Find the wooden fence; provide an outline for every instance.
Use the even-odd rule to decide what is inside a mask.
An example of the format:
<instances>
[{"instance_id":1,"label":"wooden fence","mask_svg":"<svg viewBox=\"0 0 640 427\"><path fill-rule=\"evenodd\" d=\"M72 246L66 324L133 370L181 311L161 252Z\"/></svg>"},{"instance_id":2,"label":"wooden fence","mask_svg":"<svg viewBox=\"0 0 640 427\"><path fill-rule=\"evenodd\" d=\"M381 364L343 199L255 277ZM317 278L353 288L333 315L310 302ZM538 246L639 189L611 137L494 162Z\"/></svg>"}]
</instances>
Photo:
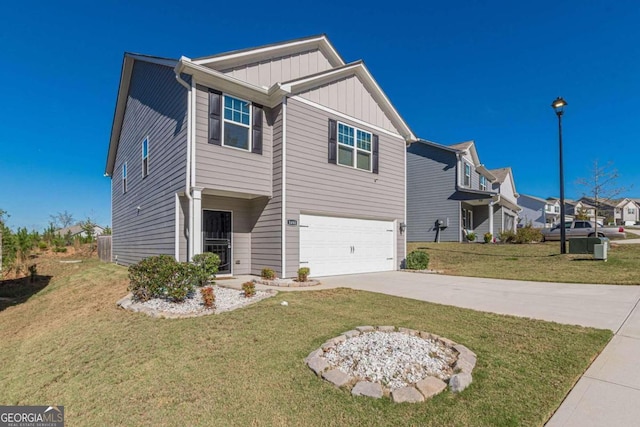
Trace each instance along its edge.
<instances>
[{"instance_id":1,"label":"wooden fence","mask_svg":"<svg viewBox=\"0 0 640 427\"><path fill-rule=\"evenodd\" d=\"M112 262L112 238L111 234L106 236L98 236L97 241L97 246L99 259L104 262Z\"/></svg>"}]
</instances>

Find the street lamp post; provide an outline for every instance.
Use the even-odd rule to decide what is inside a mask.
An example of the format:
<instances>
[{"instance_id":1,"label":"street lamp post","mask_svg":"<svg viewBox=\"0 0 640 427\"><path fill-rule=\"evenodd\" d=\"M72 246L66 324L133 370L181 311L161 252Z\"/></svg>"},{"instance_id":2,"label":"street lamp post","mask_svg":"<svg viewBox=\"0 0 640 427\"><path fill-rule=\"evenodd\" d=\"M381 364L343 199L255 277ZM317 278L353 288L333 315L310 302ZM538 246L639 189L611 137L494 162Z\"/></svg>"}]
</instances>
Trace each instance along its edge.
<instances>
[{"instance_id":1,"label":"street lamp post","mask_svg":"<svg viewBox=\"0 0 640 427\"><path fill-rule=\"evenodd\" d=\"M562 118L564 107L568 104L562 97L558 97L551 105L554 109L558 118L559 148L559 169L560 191L560 235L561 241L560 254L566 254L566 240L565 217L564 181L563 164L563 153L562 130Z\"/></svg>"}]
</instances>

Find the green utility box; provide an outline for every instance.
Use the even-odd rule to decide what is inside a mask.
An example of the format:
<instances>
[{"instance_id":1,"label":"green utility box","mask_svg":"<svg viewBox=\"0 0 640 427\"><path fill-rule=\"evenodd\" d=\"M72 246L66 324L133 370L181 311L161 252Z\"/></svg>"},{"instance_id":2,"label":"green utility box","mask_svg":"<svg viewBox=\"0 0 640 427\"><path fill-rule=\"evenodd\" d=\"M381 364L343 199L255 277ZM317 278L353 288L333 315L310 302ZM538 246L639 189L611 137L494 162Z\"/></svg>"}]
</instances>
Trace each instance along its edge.
<instances>
[{"instance_id":1,"label":"green utility box","mask_svg":"<svg viewBox=\"0 0 640 427\"><path fill-rule=\"evenodd\" d=\"M609 245L609 239L602 237L589 237L585 238L572 238L568 239L569 245L569 254L594 254L594 245L600 244Z\"/></svg>"}]
</instances>

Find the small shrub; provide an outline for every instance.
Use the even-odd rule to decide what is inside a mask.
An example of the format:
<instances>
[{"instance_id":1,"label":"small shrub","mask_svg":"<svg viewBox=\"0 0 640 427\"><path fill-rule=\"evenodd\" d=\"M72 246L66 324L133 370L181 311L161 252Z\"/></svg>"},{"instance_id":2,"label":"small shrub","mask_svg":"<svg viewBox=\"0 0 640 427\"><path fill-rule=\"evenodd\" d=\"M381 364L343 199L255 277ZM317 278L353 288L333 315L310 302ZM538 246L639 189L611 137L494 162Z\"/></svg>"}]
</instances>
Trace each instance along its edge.
<instances>
[{"instance_id":1,"label":"small shrub","mask_svg":"<svg viewBox=\"0 0 640 427\"><path fill-rule=\"evenodd\" d=\"M140 301L146 301L150 298L164 296L168 294L167 286L173 279L177 272L179 263L172 257L167 255L159 255L146 258L136 264L129 267L129 275L130 283L128 290L133 293L134 298Z\"/></svg>"},{"instance_id":2,"label":"small shrub","mask_svg":"<svg viewBox=\"0 0 640 427\"><path fill-rule=\"evenodd\" d=\"M511 230L500 231L499 237L500 241L504 243L512 243L515 241L516 237L516 233Z\"/></svg>"},{"instance_id":3,"label":"small shrub","mask_svg":"<svg viewBox=\"0 0 640 427\"><path fill-rule=\"evenodd\" d=\"M306 282L310 273L310 269L307 267L302 267L298 269L297 274L297 281L300 282Z\"/></svg>"},{"instance_id":4,"label":"small shrub","mask_svg":"<svg viewBox=\"0 0 640 427\"><path fill-rule=\"evenodd\" d=\"M40 241L38 244L38 248L43 251L47 249L48 247L47 243L44 241Z\"/></svg>"},{"instance_id":5,"label":"small shrub","mask_svg":"<svg viewBox=\"0 0 640 427\"><path fill-rule=\"evenodd\" d=\"M276 274L274 270L269 268L263 268L261 271L261 278L267 280L272 280L276 278Z\"/></svg>"},{"instance_id":6,"label":"small shrub","mask_svg":"<svg viewBox=\"0 0 640 427\"><path fill-rule=\"evenodd\" d=\"M472 232L468 233L467 234L467 240L471 242L472 242L476 240L476 234Z\"/></svg>"},{"instance_id":7,"label":"small shrub","mask_svg":"<svg viewBox=\"0 0 640 427\"><path fill-rule=\"evenodd\" d=\"M483 237L484 237L484 243L489 243L491 242L493 237L491 233L487 232L488 233L485 233Z\"/></svg>"},{"instance_id":8,"label":"small shrub","mask_svg":"<svg viewBox=\"0 0 640 427\"><path fill-rule=\"evenodd\" d=\"M215 279L215 275L218 271L220 261L219 255L208 252L198 254L193 256L194 271L197 277L196 278L197 283L201 286L207 285L211 279Z\"/></svg>"},{"instance_id":9,"label":"small shrub","mask_svg":"<svg viewBox=\"0 0 640 427\"><path fill-rule=\"evenodd\" d=\"M429 255L425 252L419 250L415 250L408 254L406 258L406 268L412 270L423 270L428 268L429 259Z\"/></svg>"},{"instance_id":10,"label":"small shrub","mask_svg":"<svg viewBox=\"0 0 640 427\"><path fill-rule=\"evenodd\" d=\"M31 284L32 283L35 282L37 274L37 264L32 264L28 266L28 270Z\"/></svg>"},{"instance_id":11,"label":"small shrub","mask_svg":"<svg viewBox=\"0 0 640 427\"><path fill-rule=\"evenodd\" d=\"M61 253L65 253L67 252L67 248L63 246L57 246L54 248L54 252Z\"/></svg>"},{"instance_id":12,"label":"small shrub","mask_svg":"<svg viewBox=\"0 0 640 427\"><path fill-rule=\"evenodd\" d=\"M181 263L176 262L173 267L174 271L166 285L164 291L164 296L174 302L183 302L190 293L194 290L199 274L195 265L187 262Z\"/></svg>"},{"instance_id":13,"label":"small shrub","mask_svg":"<svg viewBox=\"0 0 640 427\"><path fill-rule=\"evenodd\" d=\"M516 235L515 239L515 243L526 243L539 242L543 240L543 235L540 229L534 227L530 224L528 224L523 227L518 229Z\"/></svg>"},{"instance_id":14,"label":"small shrub","mask_svg":"<svg viewBox=\"0 0 640 427\"><path fill-rule=\"evenodd\" d=\"M244 296L248 298L254 296L256 292L255 289L255 283L251 281L242 284L242 288L244 292Z\"/></svg>"},{"instance_id":15,"label":"small shrub","mask_svg":"<svg viewBox=\"0 0 640 427\"><path fill-rule=\"evenodd\" d=\"M210 309L214 309L215 307L215 295L214 291L212 287L204 287L200 289L200 290L205 308Z\"/></svg>"}]
</instances>

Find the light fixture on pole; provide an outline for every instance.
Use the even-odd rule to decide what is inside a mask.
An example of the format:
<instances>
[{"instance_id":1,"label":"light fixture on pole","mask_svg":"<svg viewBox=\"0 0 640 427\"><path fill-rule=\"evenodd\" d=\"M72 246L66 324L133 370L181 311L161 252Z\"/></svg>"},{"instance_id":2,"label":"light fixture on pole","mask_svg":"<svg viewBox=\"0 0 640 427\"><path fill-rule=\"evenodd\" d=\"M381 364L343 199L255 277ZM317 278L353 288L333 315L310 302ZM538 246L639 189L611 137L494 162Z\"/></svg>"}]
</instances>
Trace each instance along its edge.
<instances>
[{"instance_id":1,"label":"light fixture on pole","mask_svg":"<svg viewBox=\"0 0 640 427\"><path fill-rule=\"evenodd\" d=\"M561 238L560 240L561 244L560 251L561 254L566 254L566 240L565 217L564 181L563 162L563 152L562 129L562 116L567 102L562 97L558 97L553 101L551 105L554 109L558 118L559 149L559 170L560 192L560 234Z\"/></svg>"}]
</instances>

